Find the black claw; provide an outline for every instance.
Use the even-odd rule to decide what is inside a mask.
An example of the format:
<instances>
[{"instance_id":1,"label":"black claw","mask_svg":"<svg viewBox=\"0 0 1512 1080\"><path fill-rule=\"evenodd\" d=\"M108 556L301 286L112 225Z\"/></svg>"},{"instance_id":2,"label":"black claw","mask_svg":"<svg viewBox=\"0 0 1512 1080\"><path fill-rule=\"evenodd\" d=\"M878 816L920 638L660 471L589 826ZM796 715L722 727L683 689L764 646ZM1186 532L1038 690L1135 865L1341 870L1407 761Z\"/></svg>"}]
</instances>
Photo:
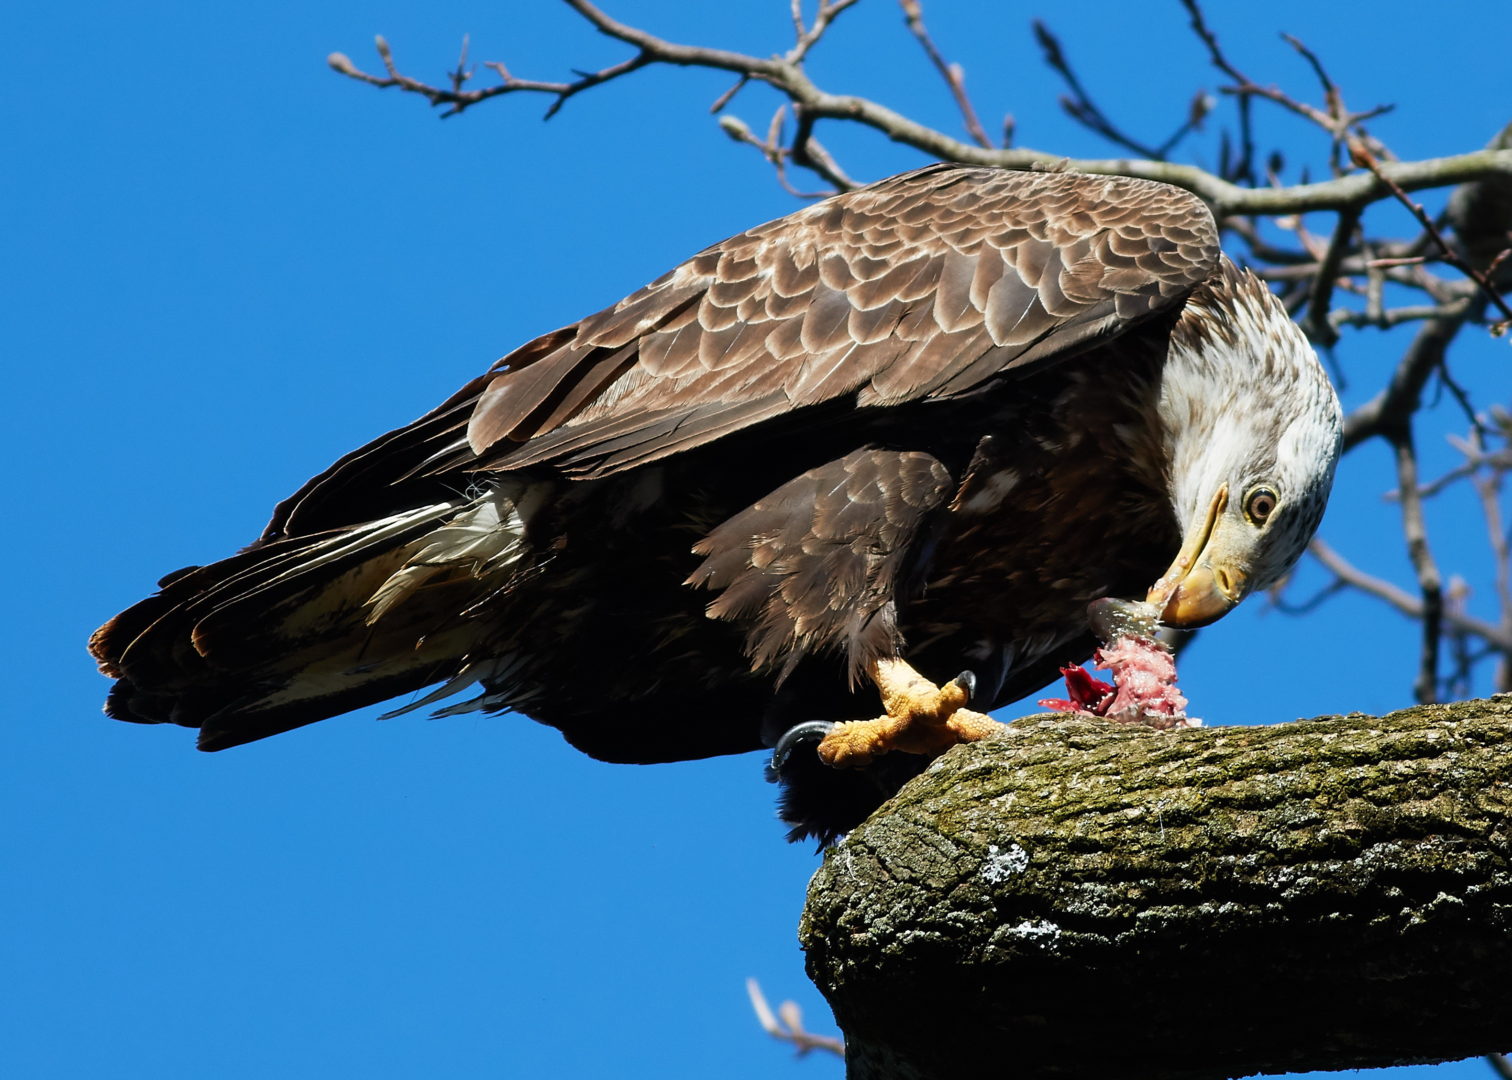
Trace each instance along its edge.
<instances>
[{"instance_id":1,"label":"black claw","mask_svg":"<svg viewBox=\"0 0 1512 1080\"><path fill-rule=\"evenodd\" d=\"M968 702L976 695L977 679L973 671L968 670L960 673L952 681L966 692Z\"/></svg>"},{"instance_id":2,"label":"black claw","mask_svg":"<svg viewBox=\"0 0 1512 1080\"><path fill-rule=\"evenodd\" d=\"M765 770L766 779L770 782L777 782L780 777L780 771L793 751L800 743L811 741L817 744L836 726L833 722L819 721L810 721L794 726L781 736L773 750L773 755Z\"/></svg>"}]
</instances>

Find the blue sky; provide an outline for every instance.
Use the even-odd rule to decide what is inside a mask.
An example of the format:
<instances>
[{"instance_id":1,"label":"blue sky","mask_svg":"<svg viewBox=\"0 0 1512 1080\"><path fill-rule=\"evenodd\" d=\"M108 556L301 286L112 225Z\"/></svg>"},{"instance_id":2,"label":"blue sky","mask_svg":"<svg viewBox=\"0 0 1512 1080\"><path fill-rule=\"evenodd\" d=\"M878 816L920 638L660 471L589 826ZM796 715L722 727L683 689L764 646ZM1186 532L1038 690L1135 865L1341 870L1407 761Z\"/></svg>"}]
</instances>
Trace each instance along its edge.
<instances>
[{"instance_id":1,"label":"blue sky","mask_svg":"<svg viewBox=\"0 0 1512 1080\"><path fill-rule=\"evenodd\" d=\"M225 556L257 535L273 504L345 450L426 410L514 345L611 302L711 241L797 207L754 154L723 137L705 110L728 80L699 72L651 71L574 101L548 125L538 99L502 100L442 124L418 102L343 81L323 65L335 48L372 68L371 35L385 33L409 72L438 79L467 31L477 59L506 58L518 74L552 79L626 55L549 1L210 5L145 0L136 4L11 5L6 30L4 335L9 409L9 688L0 785L0 928L0 1071L15 1077L840 1076L839 1064L819 1056L796 1062L754 1026L742 981L802 1002L815 1029L829 1028L826 1007L804 976L794 930L814 855L783 843L757 756L644 768L597 764L523 717L373 720L373 709L220 755L196 754L190 731L112 724L98 714L105 687L82 649L89 631L173 568ZM1325 3L1213 4L1212 18L1236 59L1258 77L1312 95L1311 75L1275 35L1293 31L1323 55L1354 104L1399 103L1376 129L1404 158L1478 148L1508 119L1503 4L1386 2L1362 16ZM963 64L986 121L1014 112L1021 144L1103 157L1109 150L1062 119L1027 23L1046 16L1111 114L1154 137L1174 126L1196 87L1215 85L1174 4L1078 4L1074 15L1026 4L953 4L925 9L942 48ZM1408 704L1415 629L1367 600L1345 596L1302 621L1247 605L1189 651L1183 679L1197 712L1216 722L1243 722ZM956 120L889 2L866 0L815 56L815 76L955 130ZM1384 453L1372 448L1348 459L1324 534L1366 567L1405 582ZM609 11L672 36L764 54L788 47L786 4L770 0L693 6L668 1L608 4ZM1445 568L1469 574L1481 614L1491 615L1483 529L1463 498L1438 509L1432 536ZM877 137L834 129L820 134L857 177L879 178L924 160ZM1402 343L1362 333L1339 349L1352 403L1375 390ZM1506 346L1467 339L1455 361L1485 403L1506 392ZM1263 111L1263 130L1316 169L1321 142L1292 120ZM1464 425L1444 408L1422 437L1431 475L1453 462L1441 436ZM773 105L754 93L733 110L762 131ZM1443 1079L1488 1075L1472 1061L1434 1070Z\"/></svg>"}]
</instances>

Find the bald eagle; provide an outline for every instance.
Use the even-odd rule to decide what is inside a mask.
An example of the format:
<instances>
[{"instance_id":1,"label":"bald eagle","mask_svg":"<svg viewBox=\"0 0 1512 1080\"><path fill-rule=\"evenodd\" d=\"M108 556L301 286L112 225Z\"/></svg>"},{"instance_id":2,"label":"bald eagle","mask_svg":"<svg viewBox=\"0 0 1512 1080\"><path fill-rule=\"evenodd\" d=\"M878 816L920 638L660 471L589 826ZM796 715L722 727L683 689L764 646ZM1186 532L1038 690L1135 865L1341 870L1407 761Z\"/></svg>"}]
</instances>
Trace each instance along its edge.
<instances>
[{"instance_id":1,"label":"bald eagle","mask_svg":"<svg viewBox=\"0 0 1512 1080\"><path fill-rule=\"evenodd\" d=\"M1126 178L939 165L847 192L714 245L611 307L522 345L427 415L344 456L278 506L262 535L238 555L165 576L157 593L108 621L90 641L102 671L116 680L105 711L120 720L199 727L199 748L218 751L404 694L399 713L433 706L471 686L477 694L436 713L515 711L559 729L573 745L604 761L649 763L759 750L807 722L825 722L818 752L786 754L784 813L795 834L829 838L859 822L930 754L993 729L981 713L1018 699L1093 652L1088 603L1107 597L1147 598L1173 628L1208 624L1291 567L1320 521L1341 443L1340 405L1311 348L1265 285L1221 255L1213 216L1196 197L1169 186Z\"/></svg>"}]
</instances>

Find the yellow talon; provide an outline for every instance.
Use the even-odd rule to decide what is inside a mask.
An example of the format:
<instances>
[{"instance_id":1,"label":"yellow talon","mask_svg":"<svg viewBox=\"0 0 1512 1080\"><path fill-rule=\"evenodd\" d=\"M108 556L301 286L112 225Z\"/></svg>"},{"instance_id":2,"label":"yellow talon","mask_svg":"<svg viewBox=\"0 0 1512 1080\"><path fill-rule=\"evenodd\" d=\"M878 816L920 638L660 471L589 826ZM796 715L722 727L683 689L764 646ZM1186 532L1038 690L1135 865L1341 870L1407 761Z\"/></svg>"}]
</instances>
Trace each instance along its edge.
<instances>
[{"instance_id":1,"label":"yellow talon","mask_svg":"<svg viewBox=\"0 0 1512 1080\"><path fill-rule=\"evenodd\" d=\"M817 754L831 767L854 767L866 764L892 750L931 756L944 752L957 743L981 739L1004 727L986 715L963 708L971 695L959 679L939 686L925 678L902 659L886 659L873 662L867 670L880 692L886 714L876 719L839 723L820 743Z\"/></svg>"}]
</instances>

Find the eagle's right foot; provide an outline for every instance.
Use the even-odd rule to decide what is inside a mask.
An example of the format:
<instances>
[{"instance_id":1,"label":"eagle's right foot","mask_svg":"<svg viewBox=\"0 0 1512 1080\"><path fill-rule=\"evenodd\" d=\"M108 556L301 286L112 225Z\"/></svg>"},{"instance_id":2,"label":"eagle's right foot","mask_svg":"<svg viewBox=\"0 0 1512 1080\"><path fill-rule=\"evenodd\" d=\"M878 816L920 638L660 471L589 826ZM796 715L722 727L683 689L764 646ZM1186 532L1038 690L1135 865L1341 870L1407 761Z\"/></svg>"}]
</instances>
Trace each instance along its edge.
<instances>
[{"instance_id":1,"label":"eagle's right foot","mask_svg":"<svg viewBox=\"0 0 1512 1080\"><path fill-rule=\"evenodd\" d=\"M867 671L881 692L885 715L873 720L844 722L836 725L818 746L818 754L825 763L836 768L862 766L890 751L935 756L959 742L976 741L999 730L1004 726L985 715L965 708L976 682L969 671L940 687L930 681L901 659L886 659L873 662Z\"/></svg>"}]
</instances>

